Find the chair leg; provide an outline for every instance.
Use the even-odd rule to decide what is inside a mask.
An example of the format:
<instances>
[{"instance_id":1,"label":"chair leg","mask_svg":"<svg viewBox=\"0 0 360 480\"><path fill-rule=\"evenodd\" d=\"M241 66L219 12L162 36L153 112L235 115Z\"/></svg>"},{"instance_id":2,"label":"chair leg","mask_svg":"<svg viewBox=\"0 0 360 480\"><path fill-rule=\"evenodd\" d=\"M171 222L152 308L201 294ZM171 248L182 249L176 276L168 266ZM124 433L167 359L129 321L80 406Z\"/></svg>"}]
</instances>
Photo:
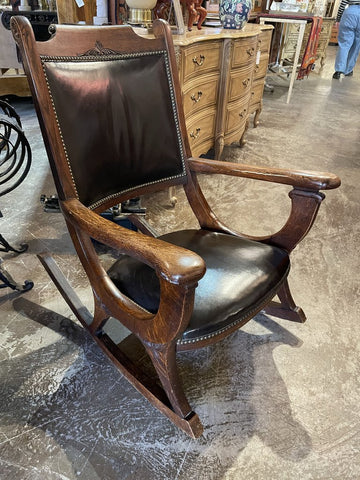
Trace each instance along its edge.
<instances>
[{"instance_id":1,"label":"chair leg","mask_svg":"<svg viewBox=\"0 0 360 480\"><path fill-rule=\"evenodd\" d=\"M191 435L196 438L201 435L203 431L203 427L198 416L192 409L185 395L181 379L178 370L176 362L176 342L172 342L168 344L152 344L144 343L147 352L154 366L166 394L174 411L180 418L190 423Z\"/></svg>"},{"instance_id":2,"label":"chair leg","mask_svg":"<svg viewBox=\"0 0 360 480\"><path fill-rule=\"evenodd\" d=\"M84 327L88 328L93 321L93 317L86 307L82 303L72 288L59 267L51 255L45 253L36 255L51 278L66 302L80 322L81 322Z\"/></svg>"},{"instance_id":3,"label":"chair leg","mask_svg":"<svg viewBox=\"0 0 360 480\"><path fill-rule=\"evenodd\" d=\"M305 314L301 308L296 305L291 294L287 278L280 288L277 293L280 303L272 301L267 305L264 309L267 314L272 315L277 317L300 323L304 323L306 320Z\"/></svg>"},{"instance_id":4,"label":"chair leg","mask_svg":"<svg viewBox=\"0 0 360 480\"><path fill-rule=\"evenodd\" d=\"M192 438L197 438L202 434L203 428L198 416L192 411L183 391L176 365L176 342L169 345L159 345L143 344L153 364L163 386L162 388L150 378L130 360L126 354L106 334L101 331L101 326L107 315L95 301L95 313L93 317L76 294L52 257L46 253L37 256L59 290L64 299L81 323L89 332L104 352L129 381L149 402L166 416L177 426Z\"/></svg>"},{"instance_id":5,"label":"chair leg","mask_svg":"<svg viewBox=\"0 0 360 480\"><path fill-rule=\"evenodd\" d=\"M99 303L95 296L94 297L94 314L92 323L88 326L90 333L96 335L98 331L100 331L102 327L110 317L105 312Z\"/></svg>"},{"instance_id":6,"label":"chair leg","mask_svg":"<svg viewBox=\"0 0 360 480\"><path fill-rule=\"evenodd\" d=\"M186 398L182 387L182 383L178 373L176 362L176 343L151 345L144 343L147 352L152 361L163 387L175 412L182 417L185 417L191 413L191 408Z\"/></svg>"}]
</instances>

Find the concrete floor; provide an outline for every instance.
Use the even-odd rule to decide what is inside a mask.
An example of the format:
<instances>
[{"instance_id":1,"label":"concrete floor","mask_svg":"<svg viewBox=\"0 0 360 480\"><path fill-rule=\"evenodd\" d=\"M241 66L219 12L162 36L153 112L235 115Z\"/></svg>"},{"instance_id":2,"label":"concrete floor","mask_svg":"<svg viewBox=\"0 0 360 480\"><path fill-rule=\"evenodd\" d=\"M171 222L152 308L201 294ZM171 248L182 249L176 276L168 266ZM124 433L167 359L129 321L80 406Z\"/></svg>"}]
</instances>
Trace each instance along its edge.
<instances>
[{"instance_id":1,"label":"concrete floor","mask_svg":"<svg viewBox=\"0 0 360 480\"><path fill-rule=\"evenodd\" d=\"M44 212L39 200L41 194L51 195L55 193L33 108L29 101L15 100L13 104L21 115L33 152L33 165L24 183L10 194L1 198L1 232L10 243L28 242L29 251L20 255L2 254L6 267L19 282L29 278L36 284L30 292L20 294L7 289L0 290L1 319L0 340L0 478L10 480L96 480L161 480L352 479L360 479L359 346L359 306L360 264L359 257L360 109L360 68L355 69L354 77L332 80L335 47L329 47L327 63L321 75L314 73L307 79L296 82L290 104L285 104L287 91L277 79L274 93L266 93L258 129L249 128L245 148L227 147L223 157L232 161L335 172L342 178L342 188L328 192L313 230L294 253L290 283L297 303L306 311L308 321L301 325L259 315L243 329L211 348L179 355L180 367L190 402L205 425L204 436L192 441L145 401L108 361L78 324L36 258L38 252L51 251L82 299L91 303L90 291L84 274L76 259L61 214ZM261 233L280 227L289 210L288 187L263 185L253 181L218 177L212 180L204 178L202 182L216 211L226 221L244 232ZM148 209L147 218L161 233L175 227L195 224L178 190L178 204L172 209L165 194L144 198L143 203Z\"/></svg>"}]
</instances>

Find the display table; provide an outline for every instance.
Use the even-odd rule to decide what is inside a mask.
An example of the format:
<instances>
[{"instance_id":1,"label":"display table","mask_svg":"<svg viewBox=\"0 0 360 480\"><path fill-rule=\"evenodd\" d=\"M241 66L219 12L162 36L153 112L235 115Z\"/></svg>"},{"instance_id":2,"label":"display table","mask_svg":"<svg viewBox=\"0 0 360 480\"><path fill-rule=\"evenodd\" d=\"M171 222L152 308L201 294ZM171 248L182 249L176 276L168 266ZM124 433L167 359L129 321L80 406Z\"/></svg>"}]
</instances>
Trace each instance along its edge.
<instances>
[{"instance_id":1,"label":"display table","mask_svg":"<svg viewBox=\"0 0 360 480\"><path fill-rule=\"evenodd\" d=\"M311 21L312 21L313 17L312 16L304 15L299 16L298 14L291 15L291 14L272 13L259 16L259 23L264 24L267 22L284 24L294 24L299 26L298 34L296 43L296 47L288 92L286 103L290 102L293 86L296 76L300 53L303 41L306 24Z\"/></svg>"}]
</instances>

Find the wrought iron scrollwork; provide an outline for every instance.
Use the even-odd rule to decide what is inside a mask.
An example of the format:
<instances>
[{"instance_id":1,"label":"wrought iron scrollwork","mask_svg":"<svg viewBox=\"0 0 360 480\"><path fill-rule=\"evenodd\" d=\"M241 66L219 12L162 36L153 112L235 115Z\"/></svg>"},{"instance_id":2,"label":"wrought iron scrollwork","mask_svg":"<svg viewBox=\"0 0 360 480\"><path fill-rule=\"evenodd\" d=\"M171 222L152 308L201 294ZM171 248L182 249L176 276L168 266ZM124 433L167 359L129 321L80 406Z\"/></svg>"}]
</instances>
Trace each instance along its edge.
<instances>
[{"instance_id":1,"label":"wrought iron scrollwork","mask_svg":"<svg viewBox=\"0 0 360 480\"><path fill-rule=\"evenodd\" d=\"M11 111L11 116L0 114L0 197L10 192L20 185L28 173L31 163L31 150L27 139L22 130L20 121L15 111ZM11 106L0 100L0 108L6 111Z\"/></svg>"},{"instance_id":2,"label":"wrought iron scrollwork","mask_svg":"<svg viewBox=\"0 0 360 480\"><path fill-rule=\"evenodd\" d=\"M20 118L13 107L5 101L0 100L0 197L10 192L22 183L29 171L31 164L31 149L27 139L22 129ZM5 269L2 265L2 261L0 258L0 288L9 287L15 290L22 291L30 290L34 284L30 281L26 280L23 285L18 284ZM15 248L9 244L0 233L0 251L5 252L14 252L21 253L27 250L28 246L22 243L19 248ZM1 210L0 217L2 217Z\"/></svg>"}]
</instances>

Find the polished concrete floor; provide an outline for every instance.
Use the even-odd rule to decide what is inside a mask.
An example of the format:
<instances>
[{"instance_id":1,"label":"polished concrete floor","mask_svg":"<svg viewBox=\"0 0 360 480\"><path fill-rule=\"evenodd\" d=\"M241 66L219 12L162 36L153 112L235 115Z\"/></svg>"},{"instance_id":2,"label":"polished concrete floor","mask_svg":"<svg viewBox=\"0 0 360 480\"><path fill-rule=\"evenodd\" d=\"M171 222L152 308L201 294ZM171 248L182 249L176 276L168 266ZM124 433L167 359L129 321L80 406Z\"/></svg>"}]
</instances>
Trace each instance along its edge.
<instances>
[{"instance_id":1,"label":"polished concrete floor","mask_svg":"<svg viewBox=\"0 0 360 480\"><path fill-rule=\"evenodd\" d=\"M290 282L296 301L307 313L307 322L302 325L259 315L245 327L221 343L203 350L179 355L180 368L191 404L200 416L205 427L204 435L198 440L189 439L143 399L102 354L80 326L37 260L36 253L51 251L80 297L91 305L91 297L86 278L76 259L61 214L45 212L39 200L41 194L51 195L55 193L31 102L14 100L33 150L33 163L28 177L14 192L1 198L1 232L12 245L27 241L30 249L21 255L2 254L6 267L19 282L29 278L35 284L33 290L22 294L6 289L0 290L0 478L5 480L127 480L191 480L270 480L306 479L339 480L360 478L360 415L359 410L360 342L360 263L359 259L360 177L360 67L355 68L354 77L332 80L335 47L329 47L327 62L322 74L314 73L307 79L296 82L290 104L286 104L286 81L269 78L275 86L274 93L265 93L261 124L255 129L249 128L245 148L226 147L223 158L246 163L336 172L342 179L342 187L327 193L314 227L294 253ZM221 218L244 232L261 234L279 228L289 212L288 188L248 180L206 177L201 180L211 203ZM148 221L162 231L195 224L181 193L177 190L178 204L172 209L165 194L144 198Z\"/></svg>"}]
</instances>

